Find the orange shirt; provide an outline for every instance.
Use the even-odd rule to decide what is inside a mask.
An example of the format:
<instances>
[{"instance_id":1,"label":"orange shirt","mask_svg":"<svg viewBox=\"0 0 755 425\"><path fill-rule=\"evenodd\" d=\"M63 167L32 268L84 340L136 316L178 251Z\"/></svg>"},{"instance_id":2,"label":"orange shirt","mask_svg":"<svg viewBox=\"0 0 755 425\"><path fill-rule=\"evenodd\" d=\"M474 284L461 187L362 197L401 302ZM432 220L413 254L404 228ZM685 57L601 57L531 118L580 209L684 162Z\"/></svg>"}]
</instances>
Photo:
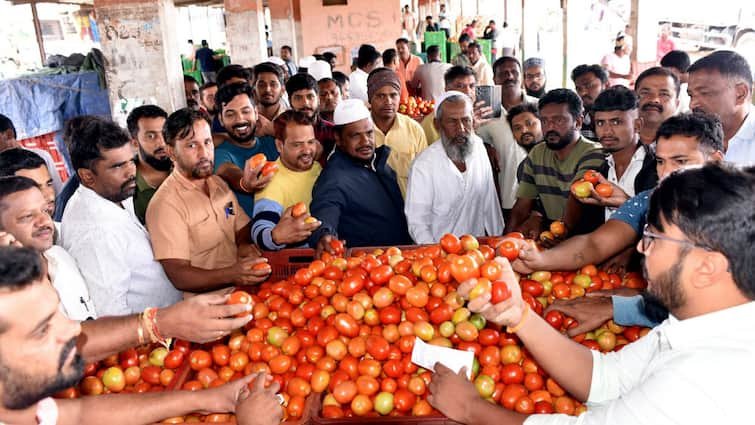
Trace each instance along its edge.
<instances>
[{"instance_id":1,"label":"orange shirt","mask_svg":"<svg viewBox=\"0 0 755 425\"><path fill-rule=\"evenodd\" d=\"M409 60L406 64L399 57L399 66L398 73L403 86L406 87L408 82L412 81L414 77L414 74L419 66L423 64L422 60L418 56L411 55ZM410 93L413 93L413 89Z\"/></svg>"}]
</instances>

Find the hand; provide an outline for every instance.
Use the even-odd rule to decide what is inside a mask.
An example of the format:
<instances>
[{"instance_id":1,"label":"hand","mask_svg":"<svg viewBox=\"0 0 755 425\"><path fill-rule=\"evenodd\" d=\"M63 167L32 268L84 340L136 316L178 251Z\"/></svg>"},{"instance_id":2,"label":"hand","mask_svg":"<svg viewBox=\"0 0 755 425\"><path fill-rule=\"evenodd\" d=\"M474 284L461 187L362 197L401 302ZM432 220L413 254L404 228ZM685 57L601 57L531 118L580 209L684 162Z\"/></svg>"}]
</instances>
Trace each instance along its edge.
<instances>
[{"instance_id":1,"label":"hand","mask_svg":"<svg viewBox=\"0 0 755 425\"><path fill-rule=\"evenodd\" d=\"M625 273L632 259L632 257L636 249L633 245L618 254L610 258L600 265L600 269L606 271L606 273L615 273L620 275Z\"/></svg>"},{"instance_id":2,"label":"hand","mask_svg":"<svg viewBox=\"0 0 755 425\"><path fill-rule=\"evenodd\" d=\"M258 118L256 126L255 136L259 137L268 136L274 136L274 127L272 121L268 119L262 115L258 113Z\"/></svg>"},{"instance_id":3,"label":"hand","mask_svg":"<svg viewBox=\"0 0 755 425\"><path fill-rule=\"evenodd\" d=\"M254 270L254 266L258 264L268 262L267 258L259 256L261 257L244 257L239 259L236 264L230 267L230 272L232 276L231 282L240 285L252 285L263 282L270 274L268 270Z\"/></svg>"},{"instance_id":4,"label":"hand","mask_svg":"<svg viewBox=\"0 0 755 425\"><path fill-rule=\"evenodd\" d=\"M283 411L275 394L279 391L279 384L275 381L267 388L264 387L265 383L272 381L272 377L261 372L256 376L251 390L243 393L236 407L236 411L237 421L239 425L277 425L281 422Z\"/></svg>"},{"instance_id":5,"label":"hand","mask_svg":"<svg viewBox=\"0 0 755 425\"><path fill-rule=\"evenodd\" d=\"M519 250L519 257L511 263L513 270L521 274L529 274L539 270L545 270L545 258L543 258L549 254L539 250L533 242L519 241L523 243L517 243Z\"/></svg>"},{"instance_id":6,"label":"hand","mask_svg":"<svg viewBox=\"0 0 755 425\"><path fill-rule=\"evenodd\" d=\"M244 304L226 305L229 295L213 293L197 295L163 309L159 309L157 313L157 324L162 336L183 339L191 342L204 343L216 340L247 324L253 318L251 314L252 306ZM234 317L243 313L248 313L242 317Z\"/></svg>"},{"instance_id":7,"label":"hand","mask_svg":"<svg viewBox=\"0 0 755 425\"><path fill-rule=\"evenodd\" d=\"M272 231L271 235L274 243L280 245L287 245L297 243L304 241L310 237L313 231L317 229L322 223L318 221L313 223L305 223L305 220L311 215L307 213L299 217L294 217L292 213L293 207L289 207L283 213L279 221Z\"/></svg>"},{"instance_id":8,"label":"hand","mask_svg":"<svg viewBox=\"0 0 755 425\"><path fill-rule=\"evenodd\" d=\"M467 307L470 311L481 314L488 321L494 323L500 326L514 326L519 324L527 306L522 297L521 290L518 277L514 272L508 260L502 257L497 257L493 260L497 262L502 266L502 274L500 280L505 282L511 294L510 298L497 304L490 304L491 293L487 292L468 302ZM476 279L471 279L461 284L456 290L463 298L467 299L471 290L477 283Z\"/></svg>"},{"instance_id":9,"label":"hand","mask_svg":"<svg viewBox=\"0 0 755 425\"><path fill-rule=\"evenodd\" d=\"M22 244L11 234L7 232L1 231L0 232L0 246L5 246L22 247Z\"/></svg>"},{"instance_id":10,"label":"hand","mask_svg":"<svg viewBox=\"0 0 755 425\"><path fill-rule=\"evenodd\" d=\"M492 120L493 110L491 106L485 106L485 101L478 101L474 106L473 125L475 130Z\"/></svg>"},{"instance_id":11,"label":"hand","mask_svg":"<svg viewBox=\"0 0 755 425\"><path fill-rule=\"evenodd\" d=\"M261 171L265 164L264 162L260 164L256 167L252 167L252 160L251 158L246 161L243 171L243 175L242 179L243 183L243 189L251 193L257 192L265 187L271 181L275 174L274 172L266 176L261 176Z\"/></svg>"},{"instance_id":12,"label":"hand","mask_svg":"<svg viewBox=\"0 0 755 425\"><path fill-rule=\"evenodd\" d=\"M565 239L566 235L560 236L555 236L555 234L553 238L542 238L538 237L538 240L541 246L546 249L550 249L556 246L560 243Z\"/></svg>"},{"instance_id":13,"label":"hand","mask_svg":"<svg viewBox=\"0 0 755 425\"><path fill-rule=\"evenodd\" d=\"M434 364L434 373L429 387L430 395L426 398L430 404L451 420L462 423L470 423L469 419L473 410L475 402L482 400L474 385L466 377L466 368L462 368L457 375L451 370L440 363Z\"/></svg>"},{"instance_id":14,"label":"hand","mask_svg":"<svg viewBox=\"0 0 755 425\"><path fill-rule=\"evenodd\" d=\"M619 207L630 198L629 197L622 188L615 184L610 182L598 173L599 183L605 183L613 186L613 193L608 197L601 197L594 188L591 189L591 193L589 197L583 198L578 197L574 193L574 197L580 202L584 204L615 208Z\"/></svg>"},{"instance_id":15,"label":"hand","mask_svg":"<svg viewBox=\"0 0 755 425\"><path fill-rule=\"evenodd\" d=\"M588 296L571 300L563 300L557 299L544 311L544 315L551 311L559 311L575 319L579 324L575 327L567 330L567 335L571 337L577 335L594 330L607 321L613 318L613 308L611 296L596 296L592 294L587 294L592 296Z\"/></svg>"},{"instance_id":16,"label":"hand","mask_svg":"<svg viewBox=\"0 0 755 425\"><path fill-rule=\"evenodd\" d=\"M527 238L535 240L539 240L539 235L541 231L542 225L542 216L539 214L533 214L520 225L518 229L514 229L520 232Z\"/></svg>"},{"instance_id":17,"label":"hand","mask_svg":"<svg viewBox=\"0 0 755 425\"><path fill-rule=\"evenodd\" d=\"M315 251L315 258L320 258L324 252L326 252L332 255L335 255L335 251L331 245L331 241L334 239L333 235L327 234L320 238L317 244Z\"/></svg>"},{"instance_id":18,"label":"hand","mask_svg":"<svg viewBox=\"0 0 755 425\"><path fill-rule=\"evenodd\" d=\"M255 375L249 375L232 381L221 386L200 391L197 394L201 402L199 410L205 412L235 412L239 401L244 393L248 392L248 385L255 377Z\"/></svg>"}]
</instances>

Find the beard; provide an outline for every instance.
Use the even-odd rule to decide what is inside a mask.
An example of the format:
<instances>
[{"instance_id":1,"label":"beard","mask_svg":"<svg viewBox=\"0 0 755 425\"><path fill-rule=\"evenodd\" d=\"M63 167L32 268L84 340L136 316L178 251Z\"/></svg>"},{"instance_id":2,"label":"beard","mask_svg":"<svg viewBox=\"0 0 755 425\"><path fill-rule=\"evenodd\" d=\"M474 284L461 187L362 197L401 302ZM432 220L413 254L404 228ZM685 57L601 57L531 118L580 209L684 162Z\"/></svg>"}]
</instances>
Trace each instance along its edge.
<instances>
[{"instance_id":1,"label":"beard","mask_svg":"<svg viewBox=\"0 0 755 425\"><path fill-rule=\"evenodd\" d=\"M471 136L467 134L458 135L450 138L441 132L441 141L448 158L455 162L464 162L471 152L472 145L471 142Z\"/></svg>"},{"instance_id":2,"label":"beard","mask_svg":"<svg viewBox=\"0 0 755 425\"><path fill-rule=\"evenodd\" d=\"M646 310L657 313L660 310L672 311L683 307L686 303L686 298L681 288L681 283L680 278L682 271L682 263L688 252L683 250L675 264L665 271L660 273L651 279L644 260L642 266L643 274L649 285L643 296L646 300Z\"/></svg>"},{"instance_id":3,"label":"beard","mask_svg":"<svg viewBox=\"0 0 755 425\"><path fill-rule=\"evenodd\" d=\"M530 96L537 98L541 98L545 93L545 86L543 85L537 90L532 90L528 87L525 87L527 95Z\"/></svg>"},{"instance_id":4,"label":"beard","mask_svg":"<svg viewBox=\"0 0 755 425\"><path fill-rule=\"evenodd\" d=\"M166 172L171 170L173 164L170 158L166 156L165 158L161 159L154 155L160 152L165 152L164 148L160 148L151 155L144 150L140 144L139 146L139 155L149 166L158 171Z\"/></svg>"},{"instance_id":5,"label":"beard","mask_svg":"<svg viewBox=\"0 0 755 425\"><path fill-rule=\"evenodd\" d=\"M256 130L256 123L247 123L243 124L237 124L230 128L231 129L226 128L228 136L234 141L241 144L244 144L254 139ZM236 128L242 127L249 126L250 130L249 134L242 136L235 133Z\"/></svg>"},{"instance_id":6,"label":"beard","mask_svg":"<svg viewBox=\"0 0 755 425\"><path fill-rule=\"evenodd\" d=\"M119 203L133 196L136 190L135 182L137 178L133 177L128 180L122 184L119 191L108 195L103 197L115 203Z\"/></svg>"},{"instance_id":7,"label":"beard","mask_svg":"<svg viewBox=\"0 0 755 425\"><path fill-rule=\"evenodd\" d=\"M191 170L191 177L195 179L205 179L213 174L214 166L214 162L209 160L203 159L193 166ZM206 169L209 168L209 171ZM209 165L209 167L206 166Z\"/></svg>"},{"instance_id":8,"label":"beard","mask_svg":"<svg viewBox=\"0 0 755 425\"><path fill-rule=\"evenodd\" d=\"M548 148L554 151L559 151L569 145L572 141L572 133L571 131L563 135L560 134L555 131L551 130L544 135L544 139L546 144ZM553 141L557 136L558 140Z\"/></svg>"},{"instance_id":9,"label":"beard","mask_svg":"<svg viewBox=\"0 0 755 425\"><path fill-rule=\"evenodd\" d=\"M540 142L534 134L529 132L521 134L520 140L517 140L517 143L526 150L529 151L536 145Z\"/></svg>"},{"instance_id":10,"label":"beard","mask_svg":"<svg viewBox=\"0 0 755 425\"><path fill-rule=\"evenodd\" d=\"M77 338L72 338L61 350L57 374L53 377L45 377L29 374L7 366L0 360L0 380L3 386L2 404L4 408L15 410L25 409L35 404L41 400L76 384L83 377L84 360L79 354L75 355L70 365L71 371L64 373L65 361L76 345Z\"/></svg>"}]
</instances>

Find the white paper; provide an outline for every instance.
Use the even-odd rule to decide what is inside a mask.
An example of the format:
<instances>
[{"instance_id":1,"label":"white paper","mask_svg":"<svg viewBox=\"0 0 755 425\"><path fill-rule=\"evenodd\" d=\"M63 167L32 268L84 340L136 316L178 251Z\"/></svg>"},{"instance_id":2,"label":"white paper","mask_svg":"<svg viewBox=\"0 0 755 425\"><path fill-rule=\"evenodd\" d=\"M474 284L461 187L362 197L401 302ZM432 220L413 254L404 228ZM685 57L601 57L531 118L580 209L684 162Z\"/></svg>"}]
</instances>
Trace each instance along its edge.
<instances>
[{"instance_id":1,"label":"white paper","mask_svg":"<svg viewBox=\"0 0 755 425\"><path fill-rule=\"evenodd\" d=\"M463 367L466 367L466 372L468 379L471 379L472 368L474 361L474 353L470 351L466 351L437 346L426 343L416 336L411 358L413 363L425 369L434 371L434 365L439 362L458 374Z\"/></svg>"}]
</instances>

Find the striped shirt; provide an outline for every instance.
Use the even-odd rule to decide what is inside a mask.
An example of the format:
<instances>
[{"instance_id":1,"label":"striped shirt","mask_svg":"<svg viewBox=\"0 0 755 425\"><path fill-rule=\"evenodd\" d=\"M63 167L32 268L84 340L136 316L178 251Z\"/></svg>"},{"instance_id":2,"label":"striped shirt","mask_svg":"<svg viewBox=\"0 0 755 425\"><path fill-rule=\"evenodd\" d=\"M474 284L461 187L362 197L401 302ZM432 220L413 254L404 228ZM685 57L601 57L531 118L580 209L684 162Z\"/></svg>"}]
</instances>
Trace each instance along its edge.
<instances>
[{"instance_id":1,"label":"striped shirt","mask_svg":"<svg viewBox=\"0 0 755 425\"><path fill-rule=\"evenodd\" d=\"M517 194L517 198L534 199L540 199L548 219L557 220L562 218L569 195L571 184L581 178L586 170L591 169L596 170L605 175L606 167L606 155L599 144L581 136L567 158L563 161L559 160L554 151L548 148L546 143L540 143L533 148L523 163L522 170L522 177Z\"/></svg>"}]
</instances>

